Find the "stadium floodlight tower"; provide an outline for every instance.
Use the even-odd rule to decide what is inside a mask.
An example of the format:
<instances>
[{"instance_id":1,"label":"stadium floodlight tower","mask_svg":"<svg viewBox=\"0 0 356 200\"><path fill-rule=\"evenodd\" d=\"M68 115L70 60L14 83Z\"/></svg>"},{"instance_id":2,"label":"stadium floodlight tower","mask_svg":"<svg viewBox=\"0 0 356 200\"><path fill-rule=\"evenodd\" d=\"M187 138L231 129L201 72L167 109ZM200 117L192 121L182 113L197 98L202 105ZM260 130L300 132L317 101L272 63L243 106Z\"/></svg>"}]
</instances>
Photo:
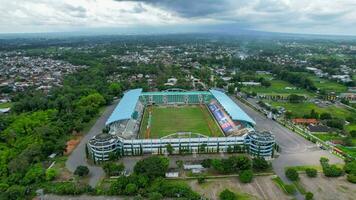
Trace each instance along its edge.
<instances>
[{"instance_id":1,"label":"stadium floodlight tower","mask_svg":"<svg viewBox=\"0 0 356 200\"><path fill-rule=\"evenodd\" d=\"M254 148L249 146L255 144L255 141L259 141L259 137L266 138L264 134L255 131L254 127L256 123L228 96L223 92L218 90L200 91L188 91L176 89L167 91L155 92L142 92L142 89L134 89L126 92L121 100L107 121L106 126L109 130L106 137L102 135L95 136L88 142L88 152L94 160L109 160L111 154L119 156L124 156L148 154L180 154L199 153L236 152L251 152L252 155L257 155ZM274 137L272 136L269 141L263 149L261 156L271 156L274 144ZM100 142L103 140L111 143L103 148Z\"/></svg>"}]
</instances>

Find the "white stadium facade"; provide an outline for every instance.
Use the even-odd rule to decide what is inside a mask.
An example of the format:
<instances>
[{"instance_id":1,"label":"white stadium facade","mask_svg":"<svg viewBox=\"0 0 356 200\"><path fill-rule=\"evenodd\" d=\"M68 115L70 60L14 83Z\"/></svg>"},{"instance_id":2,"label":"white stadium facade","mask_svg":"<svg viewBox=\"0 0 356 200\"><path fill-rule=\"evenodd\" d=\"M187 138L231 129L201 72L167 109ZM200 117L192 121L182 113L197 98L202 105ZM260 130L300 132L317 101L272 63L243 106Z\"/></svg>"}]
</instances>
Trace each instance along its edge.
<instances>
[{"instance_id":1,"label":"white stadium facade","mask_svg":"<svg viewBox=\"0 0 356 200\"><path fill-rule=\"evenodd\" d=\"M254 129L256 123L228 96L223 92L219 90L199 91L186 91L178 89L159 92L142 92L142 89L134 89L126 92L109 118L106 123L107 133L101 133L93 137L87 144L87 155L95 161L105 161L116 157L147 154L167 154L167 145L173 146L173 154L233 152L245 152L255 156L259 156L267 158L273 157L275 142L274 136L269 132L259 132ZM207 107L224 134L224 136L218 137L211 137L207 136L203 133L197 133L185 132L173 133L160 138L139 138L138 135L145 107L151 105L162 106L177 105L193 105L191 104L203 105Z\"/></svg>"}]
</instances>

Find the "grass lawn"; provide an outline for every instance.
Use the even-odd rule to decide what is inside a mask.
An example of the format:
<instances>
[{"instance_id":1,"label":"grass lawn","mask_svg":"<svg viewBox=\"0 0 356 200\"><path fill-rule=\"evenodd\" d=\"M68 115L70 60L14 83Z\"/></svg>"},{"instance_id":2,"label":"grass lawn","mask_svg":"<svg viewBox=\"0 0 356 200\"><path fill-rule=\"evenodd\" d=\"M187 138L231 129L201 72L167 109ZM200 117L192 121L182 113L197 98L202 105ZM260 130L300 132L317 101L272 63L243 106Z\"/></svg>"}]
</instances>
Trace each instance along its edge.
<instances>
[{"instance_id":1,"label":"grass lawn","mask_svg":"<svg viewBox=\"0 0 356 200\"><path fill-rule=\"evenodd\" d=\"M291 94L297 94L304 95L313 96L313 94L305 90L300 88L292 89L286 89L286 87L294 88L295 86L285 81L279 80L271 80L271 85L270 87L256 86L249 86L243 87L243 89L242 90L246 92L255 92L258 94L274 95L278 95L287 96Z\"/></svg>"},{"instance_id":2,"label":"grass lawn","mask_svg":"<svg viewBox=\"0 0 356 200\"><path fill-rule=\"evenodd\" d=\"M326 107L320 107L315 104L311 102L295 103L284 102L280 102L268 101L268 103L275 107L281 106L285 108L287 110L291 111L293 115L293 117L302 117L307 114L310 114L311 110L313 109L320 114L324 112L326 112L330 113L333 117L342 118L344 119L349 116L355 118L356 118L356 113L350 110L345 108L341 108L333 105Z\"/></svg>"},{"instance_id":3,"label":"grass lawn","mask_svg":"<svg viewBox=\"0 0 356 200\"><path fill-rule=\"evenodd\" d=\"M347 87L335 81L330 80L322 78L320 78L312 74L305 72L294 72L297 74L301 74L304 76L309 78L314 84L318 89L326 91L327 93L331 92L340 93L345 92L347 91Z\"/></svg>"},{"instance_id":4,"label":"grass lawn","mask_svg":"<svg viewBox=\"0 0 356 200\"><path fill-rule=\"evenodd\" d=\"M152 114L150 132L149 138L160 138L167 135L178 132L186 132L199 133L204 134L208 136L223 136L223 134L219 128L217 124L212 117L206 107L195 106L169 107L159 107L155 106L153 107L145 109L143 120L141 125L140 134L140 138L146 138L146 128L148 124L149 118L149 109L152 109Z\"/></svg>"},{"instance_id":5,"label":"grass lawn","mask_svg":"<svg viewBox=\"0 0 356 200\"><path fill-rule=\"evenodd\" d=\"M341 145L337 145L338 148L341 149L341 150L354 158L356 158L356 149L355 145L354 147L346 147Z\"/></svg>"},{"instance_id":6,"label":"grass lawn","mask_svg":"<svg viewBox=\"0 0 356 200\"><path fill-rule=\"evenodd\" d=\"M311 79L315 86L321 90L323 90L327 92L327 93L331 92L340 93L345 92L347 91L347 87L343 85L336 82L325 79L319 78L315 76L309 76L311 75L307 76Z\"/></svg>"},{"instance_id":7,"label":"grass lawn","mask_svg":"<svg viewBox=\"0 0 356 200\"><path fill-rule=\"evenodd\" d=\"M338 134L328 133L319 133L315 134L312 134L325 142L327 141L338 140L342 140L342 136L341 138Z\"/></svg>"},{"instance_id":8,"label":"grass lawn","mask_svg":"<svg viewBox=\"0 0 356 200\"><path fill-rule=\"evenodd\" d=\"M350 131L355 130L356 130L356 123L352 123L350 124L346 126L345 125L346 130L350 132Z\"/></svg>"},{"instance_id":9,"label":"grass lawn","mask_svg":"<svg viewBox=\"0 0 356 200\"><path fill-rule=\"evenodd\" d=\"M11 107L11 103L9 102L7 103L0 103L0 108L6 108Z\"/></svg>"}]
</instances>

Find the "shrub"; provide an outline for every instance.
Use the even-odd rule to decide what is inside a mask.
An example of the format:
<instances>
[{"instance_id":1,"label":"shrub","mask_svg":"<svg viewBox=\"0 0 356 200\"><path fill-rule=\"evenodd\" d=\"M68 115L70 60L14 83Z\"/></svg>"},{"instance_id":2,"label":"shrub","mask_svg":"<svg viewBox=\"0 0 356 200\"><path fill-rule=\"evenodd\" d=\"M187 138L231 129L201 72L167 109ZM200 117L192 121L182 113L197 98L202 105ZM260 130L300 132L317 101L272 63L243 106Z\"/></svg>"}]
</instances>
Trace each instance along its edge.
<instances>
[{"instance_id":1,"label":"shrub","mask_svg":"<svg viewBox=\"0 0 356 200\"><path fill-rule=\"evenodd\" d=\"M210 159L204 159L201 164L204 168L210 168L211 166L211 164L212 160Z\"/></svg>"},{"instance_id":2,"label":"shrub","mask_svg":"<svg viewBox=\"0 0 356 200\"><path fill-rule=\"evenodd\" d=\"M351 131L350 132L351 137L356 138L356 130L353 130Z\"/></svg>"},{"instance_id":3,"label":"shrub","mask_svg":"<svg viewBox=\"0 0 356 200\"><path fill-rule=\"evenodd\" d=\"M9 187L4 194L1 195L5 197L4 199L11 200L25 199L26 195L25 196L26 190L27 189L23 186L14 185L10 187Z\"/></svg>"},{"instance_id":4,"label":"shrub","mask_svg":"<svg viewBox=\"0 0 356 200\"><path fill-rule=\"evenodd\" d=\"M51 193L61 195L78 195L80 194L92 192L93 190L89 185L83 184L78 184L71 182L59 182L57 183L47 184L45 187L46 194L47 193Z\"/></svg>"},{"instance_id":5,"label":"shrub","mask_svg":"<svg viewBox=\"0 0 356 200\"><path fill-rule=\"evenodd\" d=\"M296 189L294 185L290 184L285 184L284 187L287 193L293 195L296 193Z\"/></svg>"},{"instance_id":6,"label":"shrub","mask_svg":"<svg viewBox=\"0 0 356 200\"><path fill-rule=\"evenodd\" d=\"M344 165L344 169L345 173L351 174L349 173L356 174L356 161L350 161L352 162L348 162Z\"/></svg>"},{"instance_id":7,"label":"shrub","mask_svg":"<svg viewBox=\"0 0 356 200\"><path fill-rule=\"evenodd\" d=\"M321 157L320 160L321 165L328 164L329 160L329 159L325 157Z\"/></svg>"},{"instance_id":8,"label":"shrub","mask_svg":"<svg viewBox=\"0 0 356 200\"><path fill-rule=\"evenodd\" d=\"M253 172L250 170L245 170L241 172L239 176L239 180L243 183L250 183L252 181L253 177Z\"/></svg>"},{"instance_id":9,"label":"shrub","mask_svg":"<svg viewBox=\"0 0 356 200\"><path fill-rule=\"evenodd\" d=\"M299 180L299 175L297 171L295 170L297 169L292 168L288 168L285 172L286 177L290 180L292 181L296 181Z\"/></svg>"},{"instance_id":10,"label":"shrub","mask_svg":"<svg viewBox=\"0 0 356 200\"><path fill-rule=\"evenodd\" d=\"M136 184L132 183L128 183L130 184L127 184L125 190L125 194L130 195L134 194L137 190L137 188Z\"/></svg>"},{"instance_id":11,"label":"shrub","mask_svg":"<svg viewBox=\"0 0 356 200\"><path fill-rule=\"evenodd\" d=\"M122 163L118 164L111 162L106 162L103 166L103 170L104 170L107 176L117 176L121 175L125 168L123 164Z\"/></svg>"},{"instance_id":12,"label":"shrub","mask_svg":"<svg viewBox=\"0 0 356 200\"><path fill-rule=\"evenodd\" d=\"M201 184L205 183L206 181L206 177L202 175L203 176L199 176L198 179L198 183Z\"/></svg>"},{"instance_id":13,"label":"shrub","mask_svg":"<svg viewBox=\"0 0 356 200\"><path fill-rule=\"evenodd\" d=\"M220 200L236 200L237 196L236 198L236 194L227 189L226 189L222 191L219 195Z\"/></svg>"},{"instance_id":14,"label":"shrub","mask_svg":"<svg viewBox=\"0 0 356 200\"><path fill-rule=\"evenodd\" d=\"M270 166L268 162L262 157L255 157L257 158L253 158L252 162L252 166L255 171L264 171L270 168Z\"/></svg>"},{"instance_id":15,"label":"shrub","mask_svg":"<svg viewBox=\"0 0 356 200\"><path fill-rule=\"evenodd\" d=\"M145 158L137 162L134 167L134 172L137 174L145 175L152 179L159 177L164 177L166 172L167 172L169 164L169 159L161 156L150 156L152 157Z\"/></svg>"},{"instance_id":16,"label":"shrub","mask_svg":"<svg viewBox=\"0 0 356 200\"><path fill-rule=\"evenodd\" d=\"M317 170L313 168L307 168L305 171L308 177L316 177L317 175Z\"/></svg>"},{"instance_id":17,"label":"shrub","mask_svg":"<svg viewBox=\"0 0 356 200\"><path fill-rule=\"evenodd\" d=\"M305 195L305 200L312 200L314 196L313 193L309 192L308 191Z\"/></svg>"},{"instance_id":18,"label":"shrub","mask_svg":"<svg viewBox=\"0 0 356 200\"><path fill-rule=\"evenodd\" d=\"M9 185L5 183L0 183L0 193L2 193L6 191L9 187Z\"/></svg>"},{"instance_id":19,"label":"shrub","mask_svg":"<svg viewBox=\"0 0 356 200\"><path fill-rule=\"evenodd\" d=\"M178 194L180 198L184 198L192 200L197 200L201 199L200 195L195 192L191 189L189 185L188 185L184 182L176 181L174 182L165 180L161 178L158 178L153 181L150 186L149 191L153 192L157 192L161 194L162 194L163 197L174 198L178 197Z\"/></svg>"},{"instance_id":20,"label":"shrub","mask_svg":"<svg viewBox=\"0 0 356 200\"><path fill-rule=\"evenodd\" d=\"M347 180L352 183L356 184L356 175L354 174L348 174L347 176Z\"/></svg>"},{"instance_id":21,"label":"shrub","mask_svg":"<svg viewBox=\"0 0 356 200\"><path fill-rule=\"evenodd\" d=\"M151 200L159 200L163 199L163 198L162 194L156 192L152 192L154 193L150 193L148 196L148 199Z\"/></svg>"},{"instance_id":22,"label":"shrub","mask_svg":"<svg viewBox=\"0 0 356 200\"><path fill-rule=\"evenodd\" d=\"M52 168L51 169L47 169L45 173L46 180L49 181L54 180L56 177L58 173L57 170L56 170Z\"/></svg>"},{"instance_id":23,"label":"shrub","mask_svg":"<svg viewBox=\"0 0 356 200\"><path fill-rule=\"evenodd\" d=\"M89 170L88 167L84 166L78 166L75 171L74 174L82 177L85 176L89 174Z\"/></svg>"},{"instance_id":24,"label":"shrub","mask_svg":"<svg viewBox=\"0 0 356 200\"><path fill-rule=\"evenodd\" d=\"M324 175L328 177L338 177L342 175L343 174L343 170L335 165L326 165L328 166L324 166L323 169Z\"/></svg>"}]
</instances>

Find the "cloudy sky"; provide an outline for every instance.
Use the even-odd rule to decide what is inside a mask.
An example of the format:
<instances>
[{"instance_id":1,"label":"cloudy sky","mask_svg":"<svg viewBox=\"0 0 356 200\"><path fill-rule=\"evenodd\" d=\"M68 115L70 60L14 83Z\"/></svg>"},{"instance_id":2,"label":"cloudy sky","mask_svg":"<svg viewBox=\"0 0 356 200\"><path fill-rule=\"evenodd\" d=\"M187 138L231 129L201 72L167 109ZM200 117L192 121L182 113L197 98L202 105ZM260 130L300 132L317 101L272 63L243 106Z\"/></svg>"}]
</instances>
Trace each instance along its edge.
<instances>
[{"instance_id":1,"label":"cloudy sky","mask_svg":"<svg viewBox=\"0 0 356 200\"><path fill-rule=\"evenodd\" d=\"M104 0L0 0L0 33L50 32L77 31L100 29L104 30L112 28L119 31L132 30L139 30L144 31L159 30L163 32L176 31L182 32L186 31L212 30L223 27L229 28L246 29L277 32L356 35L356 0L140 0L136 1Z\"/></svg>"}]
</instances>

